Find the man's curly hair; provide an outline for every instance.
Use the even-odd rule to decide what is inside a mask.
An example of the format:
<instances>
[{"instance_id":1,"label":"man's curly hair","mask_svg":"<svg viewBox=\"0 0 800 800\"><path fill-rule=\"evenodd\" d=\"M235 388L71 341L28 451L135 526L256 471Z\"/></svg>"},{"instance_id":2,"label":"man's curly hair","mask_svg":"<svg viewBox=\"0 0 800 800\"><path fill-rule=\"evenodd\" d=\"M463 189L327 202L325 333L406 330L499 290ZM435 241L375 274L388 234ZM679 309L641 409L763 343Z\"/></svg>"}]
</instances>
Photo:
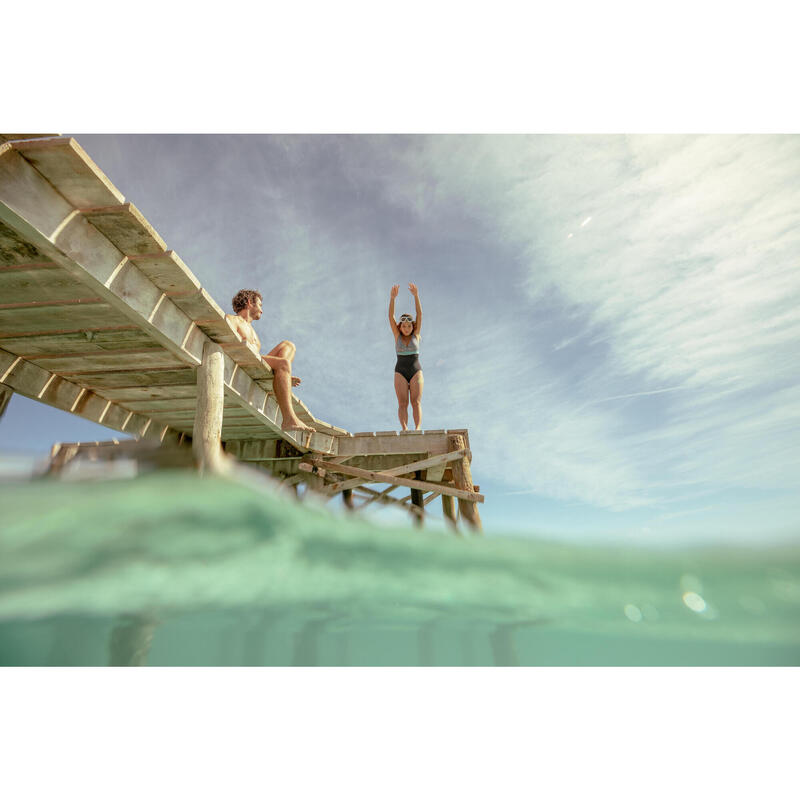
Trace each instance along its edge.
<instances>
[{"instance_id":1,"label":"man's curly hair","mask_svg":"<svg viewBox=\"0 0 800 800\"><path fill-rule=\"evenodd\" d=\"M249 289L242 289L233 297L232 302L233 311L237 314L242 310L246 308L250 302L255 302L260 298L263 300L261 293L255 290Z\"/></svg>"}]
</instances>

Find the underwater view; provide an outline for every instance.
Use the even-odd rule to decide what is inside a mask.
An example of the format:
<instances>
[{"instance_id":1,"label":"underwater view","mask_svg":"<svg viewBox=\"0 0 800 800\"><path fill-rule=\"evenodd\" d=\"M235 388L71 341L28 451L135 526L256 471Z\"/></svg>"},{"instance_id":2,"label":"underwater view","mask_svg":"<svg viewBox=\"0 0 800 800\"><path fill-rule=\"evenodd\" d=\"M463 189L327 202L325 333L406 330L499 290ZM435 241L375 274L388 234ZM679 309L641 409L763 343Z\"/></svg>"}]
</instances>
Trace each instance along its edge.
<instances>
[{"instance_id":1,"label":"underwater view","mask_svg":"<svg viewBox=\"0 0 800 800\"><path fill-rule=\"evenodd\" d=\"M800 547L670 549L567 544L505 536L491 531L484 537L460 537L438 530L380 524L362 517L338 514L241 479L204 478L177 470L127 479L72 483L41 480L0 484L4 523L0 537L0 664L6 666L150 665L155 666L479 666L800 665Z\"/></svg>"}]
</instances>

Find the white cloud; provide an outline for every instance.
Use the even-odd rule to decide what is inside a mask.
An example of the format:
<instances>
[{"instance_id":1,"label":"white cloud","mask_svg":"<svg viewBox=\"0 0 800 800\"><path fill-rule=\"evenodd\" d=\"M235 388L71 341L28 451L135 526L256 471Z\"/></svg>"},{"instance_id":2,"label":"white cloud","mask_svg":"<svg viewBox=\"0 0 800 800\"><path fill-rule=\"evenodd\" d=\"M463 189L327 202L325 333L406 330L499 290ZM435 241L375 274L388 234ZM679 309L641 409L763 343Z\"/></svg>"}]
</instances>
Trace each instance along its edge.
<instances>
[{"instance_id":1,"label":"white cloud","mask_svg":"<svg viewBox=\"0 0 800 800\"><path fill-rule=\"evenodd\" d=\"M476 220L519 251L527 265L526 286L534 312L575 318L582 336L530 342L534 355L544 350L591 355L589 363L527 364L524 377L501 398L493 388L503 374L515 374L531 357L529 349L500 347L481 368L480 391L495 399L475 408L474 437L507 445L492 465L506 478L548 495L575 498L613 508L668 502L678 487L796 487L800 478L800 401L797 372L800 329L800 137L554 137L435 140L427 150L426 169L435 176L441 202L461 202ZM500 318L498 339L506 341L520 332ZM569 230L581 232L566 241Z\"/></svg>"}]
</instances>

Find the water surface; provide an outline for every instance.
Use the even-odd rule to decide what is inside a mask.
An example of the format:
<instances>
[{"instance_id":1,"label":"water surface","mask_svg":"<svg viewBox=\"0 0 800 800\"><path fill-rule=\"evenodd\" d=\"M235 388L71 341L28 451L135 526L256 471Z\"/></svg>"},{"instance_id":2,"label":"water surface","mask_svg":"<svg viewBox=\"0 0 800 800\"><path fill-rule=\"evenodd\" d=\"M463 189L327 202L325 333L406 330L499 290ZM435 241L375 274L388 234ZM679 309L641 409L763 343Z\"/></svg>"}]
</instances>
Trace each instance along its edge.
<instances>
[{"instance_id":1,"label":"water surface","mask_svg":"<svg viewBox=\"0 0 800 800\"><path fill-rule=\"evenodd\" d=\"M0 664L5 665L715 665L795 665L800 663L800 548L662 550L587 546L499 536L461 539L438 531L384 526L362 518L338 516L242 480L205 479L185 472L162 472L132 479L69 483L42 480L0 485L4 524L0 536Z\"/></svg>"}]
</instances>

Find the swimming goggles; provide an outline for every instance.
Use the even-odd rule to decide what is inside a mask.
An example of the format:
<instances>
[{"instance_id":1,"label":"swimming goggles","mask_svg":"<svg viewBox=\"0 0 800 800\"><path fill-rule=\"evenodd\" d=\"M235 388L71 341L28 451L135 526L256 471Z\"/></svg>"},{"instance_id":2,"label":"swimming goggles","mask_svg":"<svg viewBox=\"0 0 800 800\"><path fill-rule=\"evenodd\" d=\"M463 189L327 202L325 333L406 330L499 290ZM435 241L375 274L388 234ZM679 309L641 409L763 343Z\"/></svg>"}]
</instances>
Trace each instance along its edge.
<instances>
[{"instance_id":1,"label":"swimming goggles","mask_svg":"<svg viewBox=\"0 0 800 800\"><path fill-rule=\"evenodd\" d=\"M400 323L405 322L403 321L413 322L413 320L411 316L405 314L400 316Z\"/></svg>"}]
</instances>

